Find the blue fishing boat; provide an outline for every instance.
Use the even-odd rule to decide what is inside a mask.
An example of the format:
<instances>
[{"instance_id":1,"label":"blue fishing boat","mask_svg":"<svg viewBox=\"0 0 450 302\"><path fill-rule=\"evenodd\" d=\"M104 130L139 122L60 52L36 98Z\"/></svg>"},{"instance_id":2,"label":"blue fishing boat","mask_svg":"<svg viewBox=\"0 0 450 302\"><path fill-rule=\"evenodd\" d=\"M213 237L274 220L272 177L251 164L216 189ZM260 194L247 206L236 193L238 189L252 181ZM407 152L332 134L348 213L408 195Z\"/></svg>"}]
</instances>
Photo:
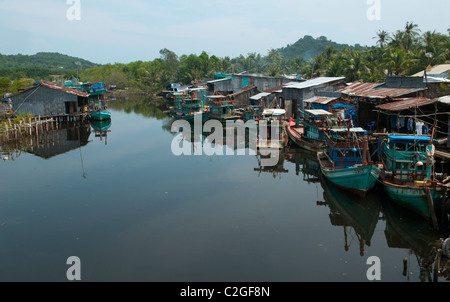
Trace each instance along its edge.
<instances>
[{"instance_id":1,"label":"blue fishing boat","mask_svg":"<svg viewBox=\"0 0 450 302\"><path fill-rule=\"evenodd\" d=\"M426 218L435 220L436 214L440 209L441 204L446 196L446 189L442 183L437 180L437 176L434 170L434 154L435 148L431 137L423 135L387 134L380 142L378 150L380 160L383 167L380 179L386 192L391 199L398 204Z\"/></svg>"},{"instance_id":2,"label":"blue fishing boat","mask_svg":"<svg viewBox=\"0 0 450 302\"><path fill-rule=\"evenodd\" d=\"M362 196L364 196L374 188L380 175L381 170L368 160L368 146L367 131L361 128L350 128L346 129L330 129L329 133L324 133L326 144L326 150L317 154L321 169L322 174L331 182L337 186Z\"/></svg>"}]
</instances>

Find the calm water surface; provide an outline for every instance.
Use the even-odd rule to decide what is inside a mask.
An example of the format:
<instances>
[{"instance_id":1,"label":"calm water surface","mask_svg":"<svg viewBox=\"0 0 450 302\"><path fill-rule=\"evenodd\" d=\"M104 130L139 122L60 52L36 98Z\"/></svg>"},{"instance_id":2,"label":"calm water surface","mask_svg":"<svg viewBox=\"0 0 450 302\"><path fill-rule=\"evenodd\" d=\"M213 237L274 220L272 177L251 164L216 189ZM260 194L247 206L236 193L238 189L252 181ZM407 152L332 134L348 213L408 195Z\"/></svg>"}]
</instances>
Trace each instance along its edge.
<instances>
[{"instance_id":1,"label":"calm water surface","mask_svg":"<svg viewBox=\"0 0 450 302\"><path fill-rule=\"evenodd\" d=\"M81 258L81 281L215 281L232 282L247 281L288 282L331 281L367 281L368 257L380 257L382 281L394 282L421 281L420 260L431 252L430 243L443 236L431 231L428 225L387 203L382 203L382 194L375 192L363 200L345 194L319 179L314 155L292 148L284 152L277 167L260 167L260 156L174 156L171 151L172 141L180 137L170 132L170 120L159 110L142 102L130 101L112 102L112 123L106 136L98 137L89 126L68 130L66 146L22 147L23 151L14 152L12 160L0 162L1 181L0 192L0 281L66 281L67 260L71 255ZM407 272L404 276L403 261L408 260Z\"/></svg>"}]
</instances>

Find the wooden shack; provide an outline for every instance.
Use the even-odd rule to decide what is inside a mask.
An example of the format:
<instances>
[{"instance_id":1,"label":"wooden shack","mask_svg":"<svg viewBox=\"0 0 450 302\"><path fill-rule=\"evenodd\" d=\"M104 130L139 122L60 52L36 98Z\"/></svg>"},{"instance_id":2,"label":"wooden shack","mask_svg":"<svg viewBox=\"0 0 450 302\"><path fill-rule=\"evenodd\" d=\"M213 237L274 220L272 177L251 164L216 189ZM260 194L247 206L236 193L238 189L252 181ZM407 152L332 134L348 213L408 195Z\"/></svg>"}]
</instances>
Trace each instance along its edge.
<instances>
[{"instance_id":1,"label":"wooden shack","mask_svg":"<svg viewBox=\"0 0 450 302\"><path fill-rule=\"evenodd\" d=\"M42 83L37 83L31 87L27 88L20 92L11 96L12 109L15 115L26 114L32 114L36 116L46 117L70 115L79 115L86 114L88 103L89 94L54 83L50 82L44 82Z\"/></svg>"}]
</instances>

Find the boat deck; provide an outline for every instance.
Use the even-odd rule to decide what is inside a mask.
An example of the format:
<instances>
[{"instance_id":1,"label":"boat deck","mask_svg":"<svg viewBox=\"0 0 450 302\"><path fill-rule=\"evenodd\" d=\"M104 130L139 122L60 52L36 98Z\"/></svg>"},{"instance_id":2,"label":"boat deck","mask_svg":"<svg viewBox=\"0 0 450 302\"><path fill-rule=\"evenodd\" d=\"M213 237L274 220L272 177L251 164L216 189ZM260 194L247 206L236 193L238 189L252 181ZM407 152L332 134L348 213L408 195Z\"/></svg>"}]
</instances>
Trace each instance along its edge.
<instances>
[{"instance_id":1,"label":"boat deck","mask_svg":"<svg viewBox=\"0 0 450 302\"><path fill-rule=\"evenodd\" d=\"M341 168L335 168L332 163L328 157L324 152L320 152L319 154L318 152L318 157L320 164L324 170L337 170Z\"/></svg>"}]
</instances>

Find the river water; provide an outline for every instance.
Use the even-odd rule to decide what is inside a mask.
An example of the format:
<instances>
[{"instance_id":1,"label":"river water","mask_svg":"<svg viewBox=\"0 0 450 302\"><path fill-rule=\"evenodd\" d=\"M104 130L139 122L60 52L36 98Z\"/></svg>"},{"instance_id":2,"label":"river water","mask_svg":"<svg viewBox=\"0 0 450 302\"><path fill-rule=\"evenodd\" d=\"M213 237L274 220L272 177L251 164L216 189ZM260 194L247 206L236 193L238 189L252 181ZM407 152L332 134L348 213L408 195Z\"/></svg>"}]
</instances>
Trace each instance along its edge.
<instances>
[{"instance_id":1,"label":"river water","mask_svg":"<svg viewBox=\"0 0 450 302\"><path fill-rule=\"evenodd\" d=\"M368 271L375 267L370 257L378 257L381 280L387 282L420 282L434 276L432 269L429 273L420 269L420 263L430 255L433 243L449 234L434 232L428 223L392 205L381 192L375 191L363 200L344 193L321 179L314 154L291 147L282 152L278 165L271 167L261 167L261 156L249 152L245 155L175 156L170 149L174 141L179 144L180 136L171 132L171 121L161 110L144 100L131 99L111 101L112 121L107 133L99 134L89 125L59 131L37 145L32 140L14 148L2 146L3 157L8 156L9 160L0 162L1 181L0 192L0 281L67 281L68 258L75 255L79 260L81 281L218 282L368 282ZM438 274L438 282L449 281L443 276ZM196 150L198 142L188 148Z\"/></svg>"}]
</instances>

